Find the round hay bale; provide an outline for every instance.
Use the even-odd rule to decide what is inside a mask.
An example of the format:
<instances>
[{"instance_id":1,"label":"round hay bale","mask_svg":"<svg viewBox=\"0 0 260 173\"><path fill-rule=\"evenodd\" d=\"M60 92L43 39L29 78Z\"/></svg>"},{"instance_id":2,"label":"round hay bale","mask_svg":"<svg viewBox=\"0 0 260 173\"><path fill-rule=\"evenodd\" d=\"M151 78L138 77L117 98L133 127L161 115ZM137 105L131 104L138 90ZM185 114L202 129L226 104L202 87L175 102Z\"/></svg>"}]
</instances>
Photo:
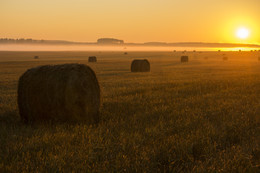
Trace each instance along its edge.
<instances>
[{"instance_id":1,"label":"round hay bale","mask_svg":"<svg viewBox=\"0 0 260 173\"><path fill-rule=\"evenodd\" d=\"M88 60L88 62L97 62L97 60L96 56L90 56Z\"/></svg>"},{"instance_id":2,"label":"round hay bale","mask_svg":"<svg viewBox=\"0 0 260 173\"><path fill-rule=\"evenodd\" d=\"M34 59L39 59L39 56L34 56Z\"/></svg>"},{"instance_id":3,"label":"round hay bale","mask_svg":"<svg viewBox=\"0 0 260 173\"><path fill-rule=\"evenodd\" d=\"M126 53L125 51L124 55L128 55L127 51Z\"/></svg>"},{"instance_id":4,"label":"round hay bale","mask_svg":"<svg viewBox=\"0 0 260 173\"><path fill-rule=\"evenodd\" d=\"M144 60L133 60L131 64L131 72L149 72L150 70L150 64L148 60L146 59L142 59Z\"/></svg>"},{"instance_id":5,"label":"round hay bale","mask_svg":"<svg viewBox=\"0 0 260 173\"><path fill-rule=\"evenodd\" d=\"M188 56L181 56L181 62L188 62Z\"/></svg>"},{"instance_id":6,"label":"round hay bale","mask_svg":"<svg viewBox=\"0 0 260 173\"><path fill-rule=\"evenodd\" d=\"M26 122L43 121L52 120L50 121L73 122L83 122L90 124L99 123L100 89L98 81L94 72L90 67L82 64L64 64L62 65L57 65L51 66L49 65L36 67L28 70L20 77L18 85L18 102L19 112L22 120Z\"/></svg>"},{"instance_id":7,"label":"round hay bale","mask_svg":"<svg viewBox=\"0 0 260 173\"><path fill-rule=\"evenodd\" d=\"M226 61L228 60L228 57L224 56L226 57L223 57L223 60Z\"/></svg>"}]
</instances>

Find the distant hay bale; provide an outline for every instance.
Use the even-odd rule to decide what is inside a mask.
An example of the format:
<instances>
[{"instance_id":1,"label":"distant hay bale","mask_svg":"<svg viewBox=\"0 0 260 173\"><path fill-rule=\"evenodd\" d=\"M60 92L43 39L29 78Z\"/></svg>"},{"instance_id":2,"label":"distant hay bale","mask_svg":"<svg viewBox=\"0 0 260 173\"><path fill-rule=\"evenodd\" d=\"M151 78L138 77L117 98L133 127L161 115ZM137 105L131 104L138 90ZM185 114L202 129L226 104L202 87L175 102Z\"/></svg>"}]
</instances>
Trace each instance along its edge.
<instances>
[{"instance_id":1,"label":"distant hay bale","mask_svg":"<svg viewBox=\"0 0 260 173\"><path fill-rule=\"evenodd\" d=\"M127 55L129 53L125 52L124 55Z\"/></svg>"},{"instance_id":2,"label":"distant hay bale","mask_svg":"<svg viewBox=\"0 0 260 173\"><path fill-rule=\"evenodd\" d=\"M22 120L26 122L43 121L52 120L50 121L73 122L83 122L90 124L98 123L99 119L100 95L100 89L98 81L94 72L90 67L82 64L64 64L62 65L56 65L52 66L48 65L29 69L20 77L18 85L18 102L19 112Z\"/></svg>"},{"instance_id":3,"label":"distant hay bale","mask_svg":"<svg viewBox=\"0 0 260 173\"><path fill-rule=\"evenodd\" d=\"M226 61L228 60L228 57L224 56L226 57L223 57L223 60Z\"/></svg>"},{"instance_id":4,"label":"distant hay bale","mask_svg":"<svg viewBox=\"0 0 260 173\"><path fill-rule=\"evenodd\" d=\"M181 56L181 62L188 62L188 56Z\"/></svg>"},{"instance_id":5,"label":"distant hay bale","mask_svg":"<svg viewBox=\"0 0 260 173\"><path fill-rule=\"evenodd\" d=\"M88 62L97 62L97 60L96 56L90 56L88 60Z\"/></svg>"},{"instance_id":6,"label":"distant hay bale","mask_svg":"<svg viewBox=\"0 0 260 173\"><path fill-rule=\"evenodd\" d=\"M148 60L146 59L142 59L144 60L133 60L131 66L131 72L149 72L150 70L150 64Z\"/></svg>"},{"instance_id":7,"label":"distant hay bale","mask_svg":"<svg viewBox=\"0 0 260 173\"><path fill-rule=\"evenodd\" d=\"M39 59L39 56L34 56L34 59Z\"/></svg>"}]
</instances>

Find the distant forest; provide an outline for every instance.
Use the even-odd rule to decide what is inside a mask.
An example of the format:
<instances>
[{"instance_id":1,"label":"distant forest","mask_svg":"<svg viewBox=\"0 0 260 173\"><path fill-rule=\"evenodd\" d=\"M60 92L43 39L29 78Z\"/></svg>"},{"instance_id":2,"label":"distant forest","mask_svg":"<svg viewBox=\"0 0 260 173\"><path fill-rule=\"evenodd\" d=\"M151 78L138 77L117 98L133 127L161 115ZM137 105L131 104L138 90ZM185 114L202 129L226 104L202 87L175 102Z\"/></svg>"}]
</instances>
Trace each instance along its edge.
<instances>
[{"instance_id":1,"label":"distant forest","mask_svg":"<svg viewBox=\"0 0 260 173\"><path fill-rule=\"evenodd\" d=\"M98 42L75 42L60 40L36 40L29 38L30 39L19 38L21 39L5 38L0 38L0 44L33 44L54 45L108 45L137 46L149 46L170 47L228 47L226 48L235 47L243 47L260 48L260 44L248 44L228 43L213 43L193 42L179 42L175 43L157 42L136 43L126 43L122 40L111 38L101 38L96 41Z\"/></svg>"}]
</instances>

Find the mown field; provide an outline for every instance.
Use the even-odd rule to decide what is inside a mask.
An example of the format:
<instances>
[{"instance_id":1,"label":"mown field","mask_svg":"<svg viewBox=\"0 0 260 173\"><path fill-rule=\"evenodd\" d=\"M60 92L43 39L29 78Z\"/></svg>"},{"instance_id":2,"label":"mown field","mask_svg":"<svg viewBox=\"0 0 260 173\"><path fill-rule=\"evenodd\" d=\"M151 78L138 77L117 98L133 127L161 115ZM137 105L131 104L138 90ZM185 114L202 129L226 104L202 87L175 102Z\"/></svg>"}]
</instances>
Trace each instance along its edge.
<instances>
[{"instance_id":1,"label":"mown field","mask_svg":"<svg viewBox=\"0 0 260 173\"><path fill-rule=\"evenodd\" d=\"M190 59L190 63L180 63L181 52L129 52L127 56L120 52L0 52L0 172L258 172L260 168L260 63L258 59L260 52L225 52L229 61L222 61L223 52L187 53ZM101 88L102 101L101 114L101 122L96 126L89 126L81 123L77 124L55 123L35 124L27 125L21 122L17 107L17 83L20 76L29 68L46 64L62 64L64 63L81 63L89 65L96 72ZM151 73L130 73L130 65L132 60L139 57L146 58L151 62ZM88 63L87 60L89 55L97 55L98 63ZM41 59L32 59L37 54Z\"/></svg>"}]
</instances>

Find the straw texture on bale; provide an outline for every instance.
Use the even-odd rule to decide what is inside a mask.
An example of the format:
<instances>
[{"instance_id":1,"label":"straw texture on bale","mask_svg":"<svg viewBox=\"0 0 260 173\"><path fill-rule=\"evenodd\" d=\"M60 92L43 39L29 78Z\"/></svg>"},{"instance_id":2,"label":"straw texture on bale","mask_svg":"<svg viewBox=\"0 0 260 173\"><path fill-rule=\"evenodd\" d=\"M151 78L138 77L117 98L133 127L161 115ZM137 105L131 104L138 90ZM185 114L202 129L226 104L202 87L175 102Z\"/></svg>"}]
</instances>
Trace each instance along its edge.
<instances>
[{"instance_id":1,"label":"straw texture on bale","mask_svg":"<svg viewBox=\"0 0 260 173\"><path fill-rule=\"evenodd\" d=\"M100 95L100 89L98 81L94 72L90 67L82 64L65 64L61 65L57 65L51 66L47 65L34 68L28 70L20 77L18 85L18 102L19 112L22 120L26 122L41 121L47 121L76 122L80 121L89 124L93 124L98 123L99 119Z\"/></svg>"},{"instance_id":2,"label":"straw texture on bale","mask_svg":"<svg viewBox=\"0 0 260 173\"><path fill-rule=\"evenodd\" d=\"M148 60L146 59L142 59L144 60L133 60L131 66L131 72L149 72L150 70L150 64Z\"/></svg>"},{"instance_id":3,"label":"straw texture on bale","mask_svg":"<svg viewBox=\"0 0 260 173\"><path fill-rule=\"evenodd\" d=\"M181 62L188 62L188 56L181 56Z\"/></svg>"},{"instance_id":4,"label":"straw texture on bale","mask_svg":"<svg viewBox=\"0 0 260 173\"><path fill-rule=\"evenodd\" d=\"M88 60L88 62L97 62L97 60L96 56L90 56Z\"/></svg>"}]
</instances>

